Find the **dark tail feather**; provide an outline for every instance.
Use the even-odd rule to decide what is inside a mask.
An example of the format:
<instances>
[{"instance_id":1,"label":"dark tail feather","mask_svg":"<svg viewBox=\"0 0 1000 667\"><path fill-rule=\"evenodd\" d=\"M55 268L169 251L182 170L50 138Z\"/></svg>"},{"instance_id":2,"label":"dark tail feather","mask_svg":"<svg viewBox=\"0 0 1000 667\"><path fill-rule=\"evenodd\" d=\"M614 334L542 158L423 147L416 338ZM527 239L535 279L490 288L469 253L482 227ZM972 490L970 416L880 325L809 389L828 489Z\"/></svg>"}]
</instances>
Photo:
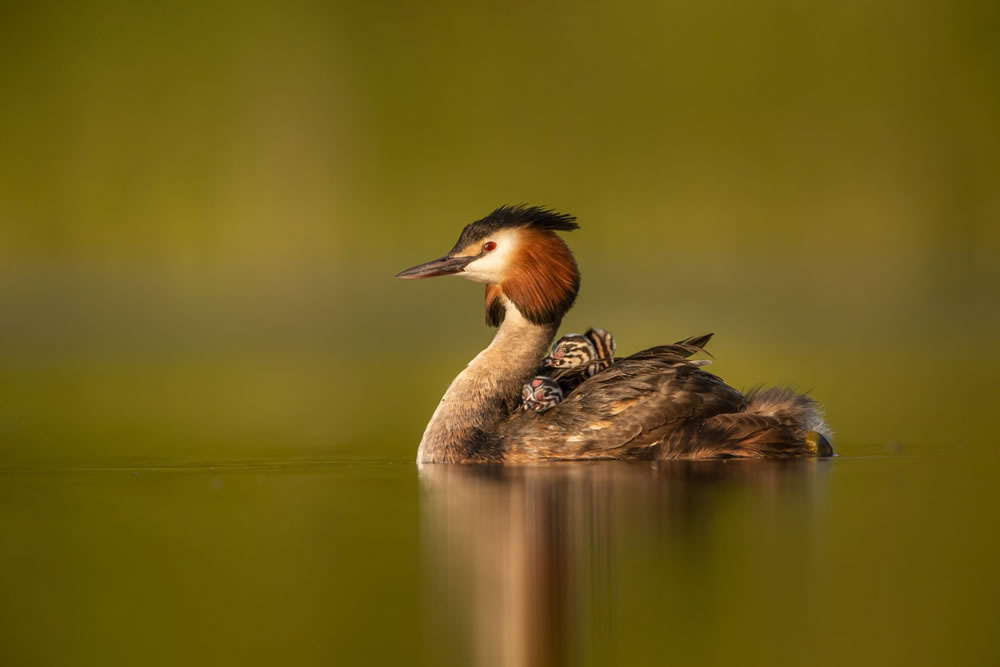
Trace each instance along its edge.
<instances>
[{"instance_id":1,"label":"dark tail feather","mask_svg":"<svg viewBox=\"0 0 1000 667\"><path fill-rule=\"evenodd\" d=\"M745 413L775 418L782 426L800 431L810 450L816 455L828 456L833 454L831 443L832 439L832 432L825 420L820 404L812 398L788 388L754 388L746 394L748 405Z\"/></svg>"},{"instance_id":2,"label":"dark tail feather","mask_svg":"<svg viewBox=\"0 0 1000 667\"><path fill-rule=\"evenodd\" d=\"M686 339L673 344L656 346L633 354L628 358L637 359L650 358L654 359L675 360L681 361L697 354L705 354L709 357L713 356L703 348L711 338L713 334L707 334ZM709 362L695 363L695 365L704 365Z\"/></svg>"},{"instance_id":3,"label":"dark tail feather","mask_svg":"<svg viewBox=\"0 0 1000 667\"><path fill-rule=\"evenodd\" d=\"M694 347L705 351L704 348L714 335L713 333L709 333L702 335L688 338L678 342L677 344Z\"/></svg>"},{"instance_id":4,"label":"dark tail feather","mask_svg":"<svg viewBox=\"0 0 1000 667\"><path fill-rule=\"evenodd\" d=\"M747 413L776 417L782 424L800 428L806 431L817 431L829 440L832 435L824 419L821 408L818 402L805 394L801 394L789 388L755 388L747 392Z\"/></svg>"},{"instance_id":5,"label":"dark tail feather","mask_svg":"<svg viewBox=\"0 0 1000 667\"><path fill-rule=\"evenodd\" d=\"M700 422L696 420L673 430L668 436L661 450L665 458L783 458L833 455L829 432L818 404L812 399L788 389L754 389L747 394L748 406L744 412L718 414Z\"/></svg>"}]
</instances>

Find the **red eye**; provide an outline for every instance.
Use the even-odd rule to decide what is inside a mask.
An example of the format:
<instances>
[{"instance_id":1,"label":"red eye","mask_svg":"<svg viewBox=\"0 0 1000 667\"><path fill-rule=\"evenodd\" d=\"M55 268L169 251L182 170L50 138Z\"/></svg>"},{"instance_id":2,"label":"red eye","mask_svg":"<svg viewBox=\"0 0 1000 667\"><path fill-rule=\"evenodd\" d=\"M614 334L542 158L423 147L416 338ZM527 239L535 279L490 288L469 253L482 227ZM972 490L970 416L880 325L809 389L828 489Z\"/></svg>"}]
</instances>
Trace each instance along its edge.
<instances>
[{"instance_id":1,"label":"red eye","mask_svg":"<svg viewBox=\"0 0 1000 667\"><path fill-rule=\"evenodd\" d=\"M494 241L488 241L483 244L483 251L490 252L496 249L497 245Z\"/></svg>"}]
</instances>

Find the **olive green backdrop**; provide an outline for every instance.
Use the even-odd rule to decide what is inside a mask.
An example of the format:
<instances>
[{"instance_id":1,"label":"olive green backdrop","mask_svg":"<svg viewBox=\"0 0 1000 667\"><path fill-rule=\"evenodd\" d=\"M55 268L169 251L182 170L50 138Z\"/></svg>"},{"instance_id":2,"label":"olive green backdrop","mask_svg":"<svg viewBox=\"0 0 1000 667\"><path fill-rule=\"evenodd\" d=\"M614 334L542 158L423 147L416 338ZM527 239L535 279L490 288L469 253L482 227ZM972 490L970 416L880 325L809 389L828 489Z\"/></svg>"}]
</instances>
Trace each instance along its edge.
<instances>
[{"instance_id":1,"label":"olive green backdrop","mask_svg":"<svg viewBox=\"0 0 1000 667\"><path fill-rule=\"evenodd\" d=\"M986 449L996 440L988 419L996 400L1000 218L1000 63L996 3L968 2L442 3L33 3L7 8L0 30L0 455L5 464L105 460L202 460L354 454L408 458L444 386L492 335L482 323L481 287L453 279L408 284L391 279L394 272L447 251L463 225L504 202L543 204L578 215L582 229L568 236L583 271L583 290L565 330L602 326L615 332L622 352L714 330L715 371L736 386L787 382L825 401L841 452Z\"/></svg>"},{"instance_id":2,"label":"olive green backdrop","mask_svg":"<svg viewBox=\"0 0 1000 667\"><path fill-rule=\"evenodd\" d=\"M539 664L994 665L997 661L996 376L1000 368L1000 4L994 1L666 2L97 2L8 3L0 15L0 594L0 663L6 665L467 664L536 652ZM543 204L578 215L582 229L567 236L583 272L582 292L563 329L609 328L624 353L711 330L714 370L738 388L773 382L812 391L827 407L840 458L820 461L480 468L411 465L422 429L448 382L493 334L483 323L482 287L452 277L416 283L393 280L396 271L445 253L464 225L504 203Z\"/></svg>"}]
</instances>

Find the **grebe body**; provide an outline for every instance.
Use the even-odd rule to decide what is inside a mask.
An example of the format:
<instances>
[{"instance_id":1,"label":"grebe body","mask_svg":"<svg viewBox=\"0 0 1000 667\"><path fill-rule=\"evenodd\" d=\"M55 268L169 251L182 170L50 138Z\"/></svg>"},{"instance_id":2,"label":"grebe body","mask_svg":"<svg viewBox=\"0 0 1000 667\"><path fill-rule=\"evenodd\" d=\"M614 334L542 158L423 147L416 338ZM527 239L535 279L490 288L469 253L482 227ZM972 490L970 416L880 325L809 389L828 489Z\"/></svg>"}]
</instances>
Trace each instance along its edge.
<instances>
[{"instance_id":1,"label":"grebe body","mask_svg":"<svg viewBox=\"0 0 1000 667\"><path fill-rule=\"evenodd\" d=\"M614 459L628 460L832 456L828 430L817 401L791 390L774 388L741 393L704 369L707 360L689 360L704 349L711 334L645 350L624 358L614 359L614 340L605 330L593 329L584 335L565 338L547 355L562 318L573 305L581 282L573 254L556 232L578 229L573 217L538 207L504 206L465 227L453 249L442 258L404 270L396 277L414 279L455 274L486 285L485 306L487 324L499 328L493 340L452 382L427 425L418 450L419 463L452 463ZM562 378L532 386L542 369L569 368L579 376L568 392ZM522 394L529 387L542 390L537 397ZM544 407L524 409L526 400Z\"/></svg>"}]
</instances>

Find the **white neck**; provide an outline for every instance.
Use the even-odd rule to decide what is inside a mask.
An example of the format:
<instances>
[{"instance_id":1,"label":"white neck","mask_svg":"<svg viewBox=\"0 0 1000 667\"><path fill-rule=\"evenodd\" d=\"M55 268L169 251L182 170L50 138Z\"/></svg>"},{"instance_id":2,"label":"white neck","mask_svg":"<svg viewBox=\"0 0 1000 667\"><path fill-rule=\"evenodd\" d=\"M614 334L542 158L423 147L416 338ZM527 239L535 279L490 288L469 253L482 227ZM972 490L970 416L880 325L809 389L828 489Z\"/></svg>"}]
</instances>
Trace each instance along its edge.
<instances>
[{"instance_id":1,"label":"white neck","mask_svg":"<svg viewBox=\"0 0 1000 667\"><path fill-rule=\"evenodd\" d=\"M516 408L523 384L533 375L554 337L558 324L537 325L527 321L510 301L503 297L506 312L503 322L490 345L472 360L452 382L439 404L426 428L418 450L417 461L421 463L454 462L496 459L497 452L478 451L477 446L486 442L496 425Z\"/></svg>"}]
</instances>

